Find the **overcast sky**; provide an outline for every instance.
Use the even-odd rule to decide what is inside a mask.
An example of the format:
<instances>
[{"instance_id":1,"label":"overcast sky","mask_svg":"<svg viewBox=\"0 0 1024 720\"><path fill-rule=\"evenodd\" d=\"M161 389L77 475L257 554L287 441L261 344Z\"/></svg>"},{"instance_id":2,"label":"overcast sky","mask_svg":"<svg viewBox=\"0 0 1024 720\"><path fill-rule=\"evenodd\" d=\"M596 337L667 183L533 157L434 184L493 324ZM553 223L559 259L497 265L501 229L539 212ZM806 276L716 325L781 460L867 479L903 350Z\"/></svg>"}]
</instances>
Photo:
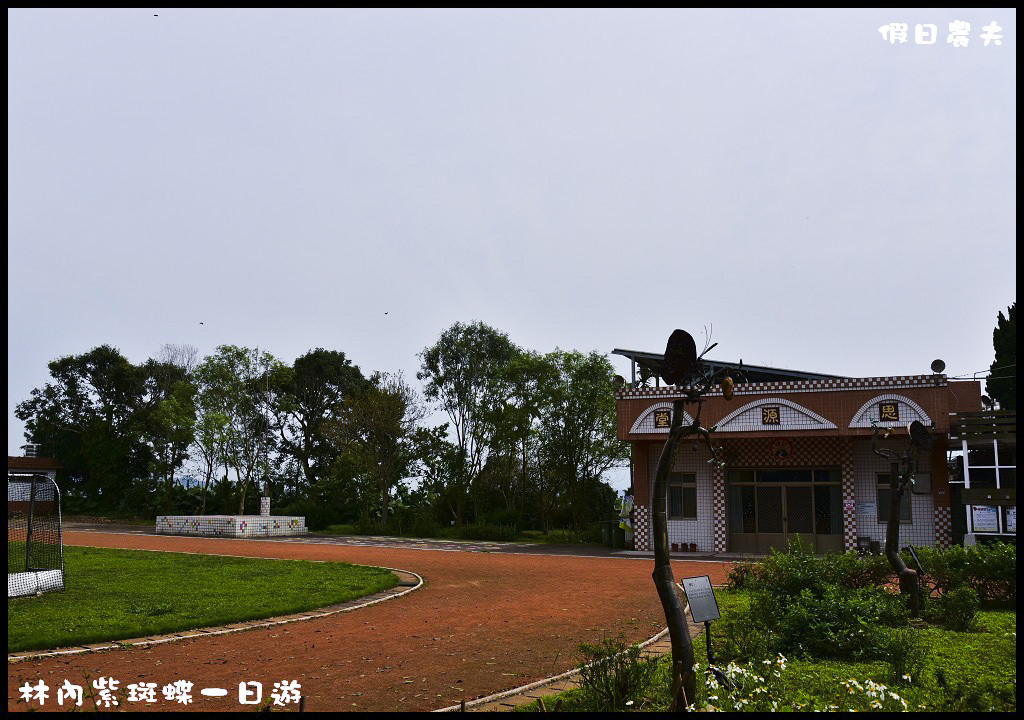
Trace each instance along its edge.
<instances>
[{"instance_id":1,"label":"overcast sky","mask_svg":"<svg viewBox=\"0 0 1024 720\"><path fill-rule=\"evenodd\" d=\"M713 326L714 358L850 376L926 374L933 359L943 358L949 375L971 374L989 367L996 314L1015 300L1016 13L1009 9L751 10L13 10L8 10L9 454L26 441L13 407L48 380L48 361L110 343L137 364L167 343L194 344L204 356L220 344L257 346L288 362L316 346L344 351L363 371L402 371L416 386L417 354L456 321L483 320L530 350L662 350L673 328L687 328L703 345L704 326ZM947 43L950 22L970 22L967 47ZM891 44L878 28L908 23L909 42ZM935 44L916 43L916 24L937 26ZM611 356L625 376L629 361Z\"/></svg>"}]
</instances>

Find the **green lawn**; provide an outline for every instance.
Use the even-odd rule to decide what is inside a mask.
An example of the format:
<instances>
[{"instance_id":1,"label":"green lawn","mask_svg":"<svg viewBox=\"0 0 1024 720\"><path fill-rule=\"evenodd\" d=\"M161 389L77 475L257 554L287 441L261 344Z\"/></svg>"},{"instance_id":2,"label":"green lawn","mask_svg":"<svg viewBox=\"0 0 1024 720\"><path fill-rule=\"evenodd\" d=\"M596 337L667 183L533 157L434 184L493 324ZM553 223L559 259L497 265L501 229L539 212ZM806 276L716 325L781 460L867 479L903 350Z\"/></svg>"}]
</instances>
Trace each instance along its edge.
<instances>
[{"instance_id":1,"label":"green lawn","mask_svg":"<svg viewBox=\"0 0 1024 720\"><path fill-rule=\"evenodd\" d=\"M694 641L698 670L698 708L710 706L729 711L739 704L742 710L761 712L789 710L901 710L904 700L909 711L975 712L1016 710L1016 610L990 610L979 612L972 632L957 632L934 626L914 627L928 653L916 676L905 679L886 661L857 662L791 657L768 665L758 662L742 664L767 677L763 683L736 670L745 688L730 701L723 689L708 684L706 648L703 633ZM630 710L662 711L668 708L670 661L666 658L659 659L654 684L631 705ZM591 700L582 688L544 700L549 712L560 697L560 711L593 711ZM715 590L723 616L748 610L746 592ZM717 653L720 641L712 623L712 641ZM523 711L538 711L536 702L517 709ZM726 659L719 657L719 667L727 667Z\"/></svg>"},{"instance_id":2,"label":"green lawn","mask_svg":"<svg viewBox=\"0 0 1024 720\"><path fill-rule=\"evenodd\" d=\"M255 559L127 550L64 547L66 591L10 600L8 604L8 652L61 647L132 638L289 614L343 602L396 586L398 578L389 570L338 563L315 563L302 561Z\"/></svg>"}]
</instances>

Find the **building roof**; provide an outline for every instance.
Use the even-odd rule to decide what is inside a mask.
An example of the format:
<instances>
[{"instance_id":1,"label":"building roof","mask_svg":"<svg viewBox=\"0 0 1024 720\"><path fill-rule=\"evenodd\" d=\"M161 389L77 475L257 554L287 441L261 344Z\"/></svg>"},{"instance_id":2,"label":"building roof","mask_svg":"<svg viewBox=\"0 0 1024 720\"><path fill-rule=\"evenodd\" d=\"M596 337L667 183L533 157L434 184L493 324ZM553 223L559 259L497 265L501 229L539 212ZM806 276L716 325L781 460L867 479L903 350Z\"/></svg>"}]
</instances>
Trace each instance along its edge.
<instances>
[{"instance_id":1,"label":"building roof","mask_svg":"<svg viewBox=\"0 0 1024 720\"><path fill-rule=\"evenodd\" d=\"M740 382L760 383L793 380L837 380L850 379L844 376L752 365L740 362L733 362L704 359L703 361L713 373L721 369L735 370L741 367L746 378L742 380L735 378ZM616 348L610 352L628 358L635 363L642 364L646 361L660 362L664 358L664 354L621 349Z\"/></svg>"},{"instance_id":2,"label":"building roof","mask_svg":"<svg viewBox=\"0 0 1024 720\"><path fill-rule=\"evenodd\" d=\"M42 471L63 469L53 458L8 456L8 470L19 470Z\"/></svg>"}]
</instances>

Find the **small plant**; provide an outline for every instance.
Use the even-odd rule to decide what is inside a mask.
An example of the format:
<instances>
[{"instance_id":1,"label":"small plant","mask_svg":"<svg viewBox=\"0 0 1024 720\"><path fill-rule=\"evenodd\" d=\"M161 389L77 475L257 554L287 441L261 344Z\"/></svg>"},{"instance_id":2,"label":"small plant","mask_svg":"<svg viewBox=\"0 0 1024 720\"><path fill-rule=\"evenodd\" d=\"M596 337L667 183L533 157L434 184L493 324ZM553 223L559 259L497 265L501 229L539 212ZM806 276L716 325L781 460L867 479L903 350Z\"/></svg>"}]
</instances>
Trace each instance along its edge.
<instances>
[{"instance_id":1,"label":"small plant","mask_svg":"<svg viewBox=\"0 0 1024 720\"><path fill-rule=\"evenodd\" d=\"M627 709L639 709L645 699L644 695L652 684L656 670L656 661L641 656L641 650L638 645L626 646L621 639L606 638L599 644L581 643L578 648L585 662L580 667L580 686L590 710L599 712L606 711L623 711Z\"/></svg>"},{"instance_id":2,"label":"small plant","mask_svg":"<svg viewBox=\"0 0 1024 720\"><path fill-rule=\"evenodd\" d=\"M917 629L905 628L897 628L886 634L879 644L878 651L879 657L889 662L891 666L891 681L895 683L907 683L912 682L914 678L920 678L927 663L929 652L927 645L923 642L921 633Z\"/></svg>"}]
</instances>

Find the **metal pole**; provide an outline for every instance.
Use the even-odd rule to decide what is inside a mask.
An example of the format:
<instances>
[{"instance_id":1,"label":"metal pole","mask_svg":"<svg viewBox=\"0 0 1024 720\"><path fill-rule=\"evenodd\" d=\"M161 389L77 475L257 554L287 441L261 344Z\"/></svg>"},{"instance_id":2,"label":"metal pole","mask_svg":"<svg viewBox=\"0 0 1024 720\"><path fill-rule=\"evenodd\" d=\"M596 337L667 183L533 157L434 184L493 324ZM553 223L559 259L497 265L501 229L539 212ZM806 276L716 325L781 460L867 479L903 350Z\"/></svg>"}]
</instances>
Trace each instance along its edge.
<instances>
[{"instance_id":1,"label":"metal pole","mask_svg":"<svg viewBox=\"0 0 1024 720\"><path fill-rule=\"evenodd\" d=\"M32 525L34 513L34 504L36 479L35 474L29 477L30 485L30 503L29 507L26 537L26 547L25 551L26 555L26 571L31 570L31 565Z\"/></svg>"}]
</instances>

